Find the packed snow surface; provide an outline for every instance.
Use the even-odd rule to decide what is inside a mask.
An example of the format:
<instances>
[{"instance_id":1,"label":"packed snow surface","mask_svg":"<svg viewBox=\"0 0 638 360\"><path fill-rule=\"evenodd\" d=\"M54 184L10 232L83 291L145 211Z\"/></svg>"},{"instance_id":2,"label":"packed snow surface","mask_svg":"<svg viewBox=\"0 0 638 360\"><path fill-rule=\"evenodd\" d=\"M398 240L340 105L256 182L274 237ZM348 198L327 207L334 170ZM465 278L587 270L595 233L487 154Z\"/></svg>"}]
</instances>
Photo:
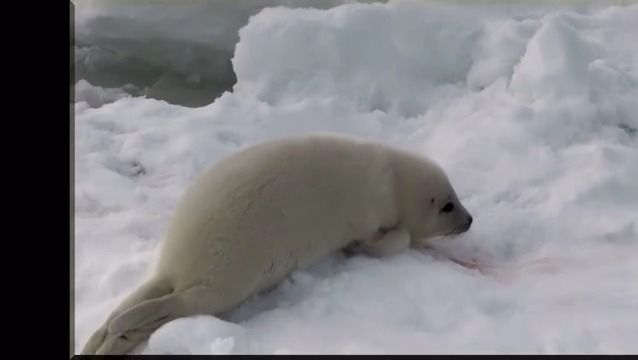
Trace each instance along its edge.
<instances>
[{"instance_id":1,"label":"packed snow surface","mask_svg":"<svg viewBox=\"0 0 638 360\"><path fill-rule=\"evenodd\" d=\"M102 88L83 81L76 87L75 124L75 348L77 352L115 306L151 274L175 205L195 177L230 153L268 139L320 131L360 136L430 156L445 169L462 201L475 218L471 230L460 237L439 240L438 248L458 259L477 261L477 270L416 249L386 258L332 256L308 269L299 270L273 292L248 300L227 321L204 315L174 320L160 328L136 351L147 354L314 353L331 354L388 353L638 353L638 41L638 5L555 6L477 5L399 1L382 4L349 4L326 9L264 8L241 28L231 63L238 83L207 107L189 108L134 95L122 88Z\"/></svg>"}]
</instances>

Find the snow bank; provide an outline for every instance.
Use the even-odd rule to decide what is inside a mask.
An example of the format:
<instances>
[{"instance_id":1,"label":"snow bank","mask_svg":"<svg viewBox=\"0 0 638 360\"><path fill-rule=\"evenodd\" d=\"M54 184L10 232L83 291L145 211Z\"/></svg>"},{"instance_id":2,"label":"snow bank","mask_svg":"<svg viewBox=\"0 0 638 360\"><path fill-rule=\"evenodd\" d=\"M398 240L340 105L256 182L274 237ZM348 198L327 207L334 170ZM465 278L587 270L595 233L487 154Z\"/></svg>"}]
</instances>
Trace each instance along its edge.
<instances>
[{"instance_id":1,"label":"snow bank","mask_svg":"<svg viewBox=\"0 0 638 360\"><path fill-rule=\"evenodd\" d=\"M206 316L175 320L158 330L139 351L145 353L635 353L638 349L638 265L633 260L638 253L638 123L638 48L632 36L638 32L638 5L576 8L437 5L405 1L387 4L345 5L326 10L273 8L263 10L241 29L232 62L238 83L210 105L194 109L140 97L113 98L98 107L76 102L76 233L76 347L77 351L113 308L150 273L175 205L194 177L231 152L270 138L319 131L358 135L428 155L442 165L475 220L471 232L437 245L460 258L475 257L487 267L483 274L414 250L385 259L332 257L293 276L273 292L248 301L225 321Z\"/></svg>"},{"instance_id":2,"label":"snow bank","mask_svg":"<svg viewBox=\"0 0 638 360\"><path fill-rule=\"evenodd\" d=\"M345 98L353 100L360 111L396 111L408 116L422 113L427 106L454 91L454 87L464 82L466 74L471 65L471 45L479 33L479 24L471 13L456 14L453 10L430 8L412 4L404 6L388 7L382 5L361 7L342 7L332 11L297 11L284 8L265 9L240 31L240 39L233 60L234 69L240 80L233 90L239 94L249 93L273 105L284 101L295 102L307 98ZM459 28L458 23L466 23L465 27Z\"/></svg>"},{"instance_id":3,"label":"snow bank","mask_svg":"<svg viewBox=\"0 0 638 360\"><path fill-rule=\"evenodd\" d=\"M91 85L87 80L79 80L75 85L74 89L75 95L75 102L80 103L85 102L90 106L96 108L108 103L114 102L119 99L132 96L128 93L139 93L139 90L130 85L127 88L128 92L119 88L105 88Z\"/></svg>"},{"instance_id":4,"label":"snow bank","mask_svg":"<svg viewBox=\"0 0 638 360\"><path fill-rule=\"evenodd\" d=\"M237 31L248 22L249 17L270 6L330 8L343 3L356 2L356 0L236 0L143 1L139 0L127 1L75 0L76 77L100 86L113 87L131 83L145 90L148 96L187 106L201 106L210 103L224 91L230 89L236 80L229 62L238 39ZM358 2L373 2L378 0L366 0Z\"/></svg>"}]
</instances>

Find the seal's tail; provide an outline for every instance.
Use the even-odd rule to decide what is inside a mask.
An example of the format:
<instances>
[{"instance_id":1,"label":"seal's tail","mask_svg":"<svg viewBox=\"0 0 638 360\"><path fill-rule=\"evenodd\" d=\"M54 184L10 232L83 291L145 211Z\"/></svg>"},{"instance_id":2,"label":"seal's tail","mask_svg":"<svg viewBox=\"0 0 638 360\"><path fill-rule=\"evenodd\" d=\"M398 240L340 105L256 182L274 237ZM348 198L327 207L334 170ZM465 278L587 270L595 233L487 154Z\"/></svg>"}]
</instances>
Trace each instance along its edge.
<instances>
[{"instance_id":1,"label":"seal's tail","mask_svg":"<svg viewBox=\"0 0 638 360\"><path fill-rule=\"evenodd\" d=\"M151 333L165 323L177 317L179 306L174 290L167 281L156 277L146 282L122 302L111 314L105 322L89 339L81 354L124 354L149 337Z\"/></svg>"}]
</instances>

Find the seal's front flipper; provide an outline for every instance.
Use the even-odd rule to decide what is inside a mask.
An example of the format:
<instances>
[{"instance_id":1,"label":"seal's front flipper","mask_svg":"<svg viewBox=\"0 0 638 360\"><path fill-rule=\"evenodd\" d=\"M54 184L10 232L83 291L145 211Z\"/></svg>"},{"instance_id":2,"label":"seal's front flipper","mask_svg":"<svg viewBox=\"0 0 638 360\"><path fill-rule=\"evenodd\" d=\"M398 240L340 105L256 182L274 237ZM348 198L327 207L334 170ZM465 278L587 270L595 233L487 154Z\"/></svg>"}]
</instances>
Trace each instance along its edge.
<instances>
[{"instance_id":1,"label":"seal's front flipper","mask_svg":"<svg viewBox=\"0 0 638 360\"><path fill-rule=\"evenodd\" d=\"M406 229L399 227L379 234L372 239L364 242L360 245L358 251L359 251L369 256L378 257L388 256L399 252L410 247L410 236Z\"/></svg>"}]
</instances>

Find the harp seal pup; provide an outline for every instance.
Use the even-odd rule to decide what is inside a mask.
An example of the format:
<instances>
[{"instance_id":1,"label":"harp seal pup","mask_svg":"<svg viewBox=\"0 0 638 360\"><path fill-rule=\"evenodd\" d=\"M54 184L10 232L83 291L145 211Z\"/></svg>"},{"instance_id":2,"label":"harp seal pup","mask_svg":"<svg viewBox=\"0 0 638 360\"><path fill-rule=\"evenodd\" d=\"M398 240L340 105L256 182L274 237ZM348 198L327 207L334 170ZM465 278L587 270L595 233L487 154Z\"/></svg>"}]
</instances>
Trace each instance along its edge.
<instances>
[{"instance_id":1,"label":"harp seal pup","mask_svg":"<svg viewBox=\"0 0 638 360\"><path fill-rule=\"evenodd\" d=\"M242 150L217 163L214 167L199 177L178 203L163 246L154 276L124 300L87 342L82 354L124 354L135 348L163 324L177 318L201 314L218 315L232 309L252 295L273 287L295 270L306 266L337 250L378 257L396 253L411 246L418 246L422 239L465 232L470 228L472 217L460 202L444 171L428 158L361 139L336 135L314 134L268 141Z\"/></svg>"}]
</instances>

